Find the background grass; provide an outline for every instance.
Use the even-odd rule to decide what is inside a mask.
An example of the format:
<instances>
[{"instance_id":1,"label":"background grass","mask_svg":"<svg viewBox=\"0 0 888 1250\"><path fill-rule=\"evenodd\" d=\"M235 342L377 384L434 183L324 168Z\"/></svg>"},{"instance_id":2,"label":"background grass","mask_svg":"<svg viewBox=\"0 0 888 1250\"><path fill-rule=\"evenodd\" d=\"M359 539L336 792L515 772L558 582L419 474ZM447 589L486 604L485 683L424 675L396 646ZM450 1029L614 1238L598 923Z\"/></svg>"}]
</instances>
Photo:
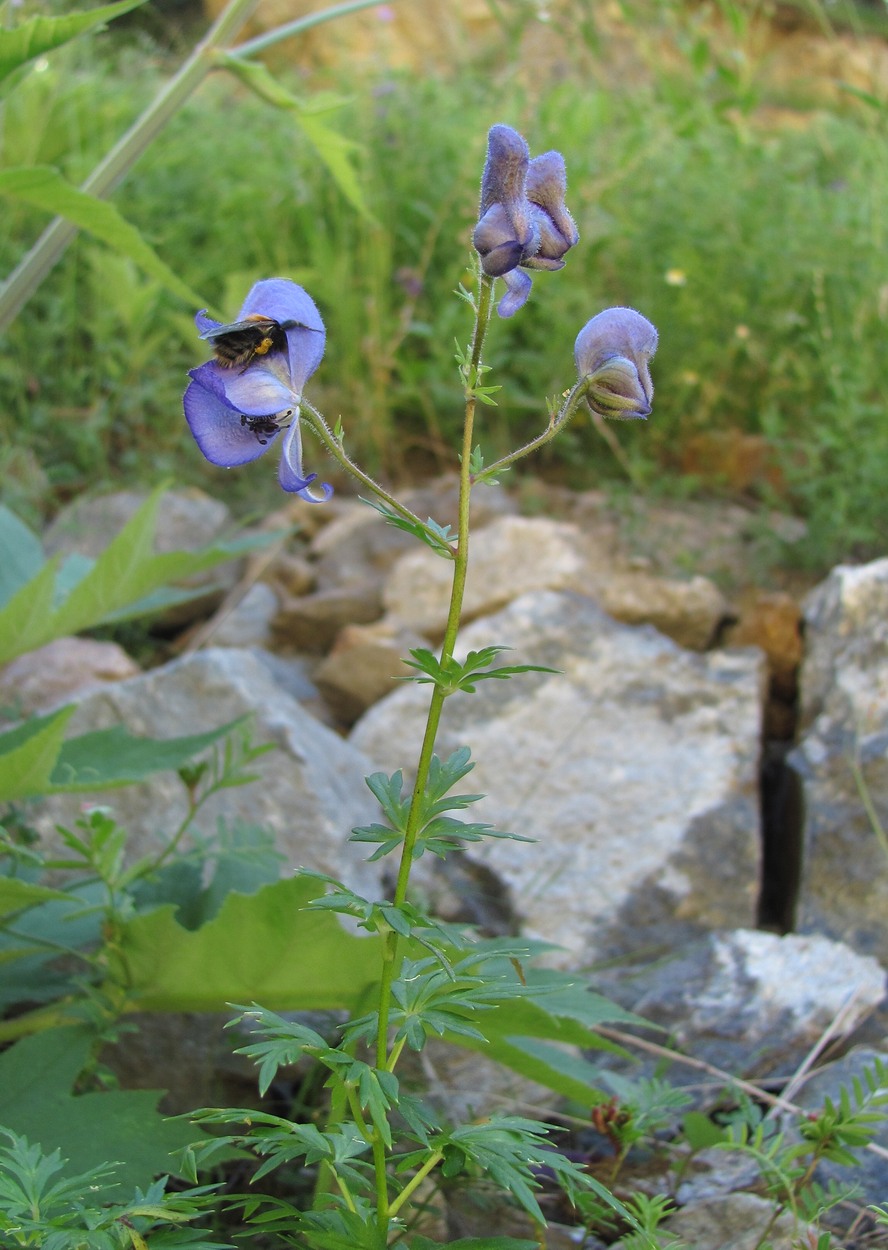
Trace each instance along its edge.
<instances>
[{"instance_id":1,"label":"background grass","mask_svg":"<svg viewBox=\"0 0 888 1250\"><path fill-rule=\"evenodd\" d=\"M538 276L526 310L491 330L487 359L505 387L478 436L490 459L538 430L545 400L571 385L573 339L587 319L609 303L636 306L660 327L654 418L617 431L641 490L692 493L722 489L805 516L810 530L800 556L817 565L883 551L888 534L884 496L888 473L885 233L888 195L885 106L850 90L815 99L800 82L767 87L747 17L735 7L717 24L708 10L665 5L634 12L633 64L617 72L585 5L574 5L564 20L565 59L531 77L508 55L527 35L528 13L510 26L495 65L488 49L436 74L288 76L301 93L334 86L347 96L337 124L361 144L359 173L373 222L355 215L297 136L292 121L225 80L210 80L147 153L115 200L185 280L232 316L253 279L288 274L311 290L329 326L328 351L311 393L331 421L342 415L351 449L372 469L394 479L448 464L462 408L452 351L468 332L467 312L452 290L468 277L468 249L488 125L504 119L524 131L535 153L556 146L565 154L581 241L562 274ZM228 474L204 465L186 431L179 406L186 370L202 359L189 311L103 247L81 238L0 342L0 464L6 500L33 521L79 491L120 483L154 484L163 474L220 491L245 509L278 503L272 472ZM153 95L170 71L159 48L141 38L112 32L54 57L11 95L3 108L0 163L54 163L80 179ZM577 424L535 466L579 488L626 480L625 473L588 425ZM0 270L9 270L40 230L32 211L4 204ZM738 474L736 456L753 458Z\"/></svg>"}]
</instances>

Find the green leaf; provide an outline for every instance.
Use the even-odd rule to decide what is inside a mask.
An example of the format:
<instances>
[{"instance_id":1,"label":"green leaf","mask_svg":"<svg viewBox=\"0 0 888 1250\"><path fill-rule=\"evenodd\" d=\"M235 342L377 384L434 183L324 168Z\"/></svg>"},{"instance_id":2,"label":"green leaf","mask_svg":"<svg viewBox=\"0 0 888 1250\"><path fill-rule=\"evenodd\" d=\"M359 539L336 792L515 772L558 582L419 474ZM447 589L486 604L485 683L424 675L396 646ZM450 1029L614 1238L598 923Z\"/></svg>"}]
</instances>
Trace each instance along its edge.
<instances>
[{"instance_id":1,"label":"green leaf","mask_svg":"<svg viewBox=\"0 0 888 1250\"><path fill-rule=\"evenodd\" d=\"M6 604L11 597L38 574L45 561L43 549L38 536L7 508L0 505L0 591L0 607Z\"/></svg>"},{"instance_id":2,"label":"green leaf","mask_svg":"<svg viewBox=\"0 0 888 1250\"><path fill-rule=\"evenodd\" d=\"M302 909L325 891L323 881L298 875L268 886L251 895L230 894L215 918L196 931L187 931L176 921L174 907L164 907L127 921L121 936L120 951L132 989L132 1009L171 1011L222 1011L229 1003L258 1001L271 1010L356 1008L378 980L382 947L378 937L358 937L346 931L335 915Z\"/></svg>"},{"instance_id":3,"label":"green leaf","mask_svg":"<svg viewBox=\"0 0 888 1250\"><path fill-rule=\"evenodd\" d=\"M147 1187L156 1174L174 1170L171 1152L182 1148L196 1136L192 1125L162 1118L155 1110L162 1091L117 1091L71 1095L75 1080L90 1059L94 1036L87 1028L69 1027L48 1030L21 1040L0 1055L0 1123L43 1147L46 1153L59 1149L65 1162L64 1174L86 1171L108 1161L124 1160L113 1176L125 1188Z\"/></svg>"},{"instance_id":4,"label":"green leaf","mask_svg":"<svg viewBox=\"0 0 888 1250\"><path fill-rule=\"evenodd\" d=\"M264 534L192 552L180 551L154 555L153 550L157 516L165 491L161 487L150 495L94 563L81 558L67 561L60 571L57 560L50 561L0 609L0 664L56 638L72 634L96 625L121 620L155 609L165 600L156 594L169 583L191 576L275 540L279 535Z\"/></svg>"},{"instance_id":5,"label":"green leaf","mask_svg":"<svg viewBox=\"0 0 888 1250\"><path fill-rule=\"evenodd\" d=\"M14 593L10 599L0 610L0 665L26 652L42 645L54 636L51 625L54 613L53 607L58 563L55 559L47 562L31 580Z\"/></svg>"},{"instance_id":6,"label":"green leaf","mask_svg":"<svg viewBox=\"0 0 888 1250\"><path fill-rule=\"evenodd\" d=\"M168 290L192 307L205 307L208 302L193 291L155 252L135 227L124 219L113 204L81 191L66 180L56 168L45 166L11 168L0 172L0 194L22 201L53 215L61 216L100 240L131 260Z\"/></svg>"},{"instance_id":7,"label":"green leaf","mask_svg":"<svg viewBox=\"0 0 888 1250\"><path fill-rule=\"evenodd\" d=\"M47 788L39 793L105 790L135 784L158 771L177 770L195 755L203 751L230 732L242 720L237 720L202 734L159 739L133 735L123 726L90 732L71 739L62 745Z\"/></svg>"},{"instance_id":8,"label":"green leaf","mask_svg":"<svg viewBox=\"0 0 888 1250\"><path fill-rule=\"evenodd\" d=\"M361 216L373 223L374 218L367 208L353 163L354 154L360 150L359 144L334 130L322 120L321 113L330 113L343 105L341 98L317 96L307 105L285 89L263 63L246 60L233 54L217 54L216 63L227 69L265 101L276 107L291 111L298 126L325 166L344 197Z\"/></svg>"},{"instance_id":9,"label":"green leaf","mask_svg":"<svg viewBox=\"0 0 888 1250\"><path fill-rule=\"evenodd\" d=\"M16 878L0 876L0 916L6 917L50 900L68 900L69 896L63 892Z\"/></svg>"},{"instance_id":10,"label":"green leaf","mask_svg":"<svg viewBox=\"0 0 888 1250\"><path fill-rule=\"evenodd\" d=\"M119 0L119 2L88 11L77 12L57 17L38 16L23 22L11 29L0 30L0 82L23 64L66 43L91 29L102 26L107 22L143 4L146 0Z\"/></svg>"},{"instance_id":11,"label":"green leaf","mask_svg":"<svg viewBox=\"0 0 888 1250\"><path fill-rule=\"evenodd\" d=\"M15 728L0 735L0 803L47 793L51 786L50 778L61 750L66 724L76 708L69 706L42 717L34 718Z\"/></svg>"}]
</instances>

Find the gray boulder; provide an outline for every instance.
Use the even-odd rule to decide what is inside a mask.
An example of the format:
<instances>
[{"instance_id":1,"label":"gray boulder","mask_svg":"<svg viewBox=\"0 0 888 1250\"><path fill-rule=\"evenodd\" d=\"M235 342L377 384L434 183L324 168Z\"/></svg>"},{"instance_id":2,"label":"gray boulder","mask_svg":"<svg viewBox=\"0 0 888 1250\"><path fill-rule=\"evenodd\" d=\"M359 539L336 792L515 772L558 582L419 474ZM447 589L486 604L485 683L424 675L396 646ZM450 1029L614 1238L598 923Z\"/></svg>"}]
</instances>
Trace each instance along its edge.
<instances>
[{"instance_id":1,"label":"gray boulder","mask_svg":"<svg viewBox=\"0 0 888 1250\"><path fill-rule=\"evenodd\" d=\"M838 566L805 602L806 652L801 678L801 738L789 761L802 779L805 809L798 928L805 932L820 932L839 938L858 950L888 961L888 726L888 558L860 567Z\"/></svg>"},{"instance_id":2,"label":"gray boulder","mask_svg":"<svg viewBox=\"0 0 888 1250\"><path fill-rule=\"evenodd\" d=\"M461 788L487 794L469 816L538 840L535 846L491 839L471 847L471 855L498 874L527 933L563 946L561 960L569 965L643 949L654 953L713 928L751 925L754 921L759 861L757 773L763 675L762 655L747 651L695 654L684 651L650 627L624 627L603 614L590 599L569 593L544 592L523 596L497 615L477 622L462 634L463 651L497 643L516 648L505 661L543 664L562 671L480 683L476 694L452 696L446 703L437 753L443 757L461 745L470 745L478 766ZM356 724L350 742L386 771L414 766L429 697L427 688L410 683L375 706Z\"/></svg>"},{"instance_id":3,"label":"gray boulder","mask_svg":"<svg viewBox=\"0 0 888 1250\"><path fill-rule=\"evenodd\" d=\"M376 873L364 863L364 851L347 841L351 828L376 819L378 809L362 778L372 769L356 750L308 713L292 695L288 694L256 655L241 650L211 649L84 696L69 724L69 735L124 724L134 733L162 738L203 732L246 715L253 716L253 743L273 742L276 748L249 765L257 780L245 786L223 790L211 798L197 816L194 829L204 836L214 833L219 819L262 825L274 831L277 847L292 869L301 866L338 876L358 890L379 891ZM161 772L147 783L95 796L95 801L112 807L117 820L129 833L128 852L133 858L159 850L187 813L184 787L177 776ZM57 823L73 824L86 800L80 795L53 797L41 806L38 825L49 836Z\"/></svg>"}]
</instances>

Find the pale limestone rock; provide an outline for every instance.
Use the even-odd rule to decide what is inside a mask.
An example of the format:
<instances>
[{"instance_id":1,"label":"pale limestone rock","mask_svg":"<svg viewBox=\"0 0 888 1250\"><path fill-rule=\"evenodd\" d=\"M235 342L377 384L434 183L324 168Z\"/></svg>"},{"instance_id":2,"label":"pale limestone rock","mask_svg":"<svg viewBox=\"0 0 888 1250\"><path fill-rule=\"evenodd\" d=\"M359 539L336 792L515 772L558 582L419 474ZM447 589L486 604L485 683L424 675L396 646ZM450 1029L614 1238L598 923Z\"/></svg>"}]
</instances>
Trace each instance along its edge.
<instances>
[{"instance_id":1,"label":"pale limestone rock","mask_svg":"<svg viewBox=\"0 0 888 1250\"><path fill-rule=\"evenodd\" d=\"M505 663L532 662L562 671L480 683L476 695L455 695L446 703L437 753L443 757L462 744L470 745L478 765L462 788L488 795L468 815L538 840L535 847L497 839L470 848L506 885L527 932L567 948L562 961L569 964L643 948L667 949L706 929L753 924L758 886L758 808L757 775L764 663L759 653L747 651L694 654L681 649L649 627L632 628L615 623L585 597L545 591L523 597L495 617L477 622L462 634L462 651L496 643L513 647ZM410 685L377 704L356 725L351 741L386 771L414 765L429 695L425 687Z\"/></svg>"}]
</instances>

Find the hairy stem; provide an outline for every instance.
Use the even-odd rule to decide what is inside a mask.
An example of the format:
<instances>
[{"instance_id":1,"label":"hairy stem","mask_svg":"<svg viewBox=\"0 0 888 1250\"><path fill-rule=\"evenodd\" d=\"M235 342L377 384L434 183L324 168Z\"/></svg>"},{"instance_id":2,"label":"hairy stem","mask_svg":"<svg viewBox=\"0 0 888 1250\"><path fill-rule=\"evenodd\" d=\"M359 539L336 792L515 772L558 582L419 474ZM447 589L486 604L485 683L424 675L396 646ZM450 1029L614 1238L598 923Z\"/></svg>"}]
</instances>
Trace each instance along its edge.
<instances>
[{"instance_id":1,"label":"hairy stem","mask_svg":"<svg viewBox=\"0 0 888 1250\"><path fill-rule=\"evenodd\" d=\"M470 466L476 400L471 386L467 384L465 416L461 458L458 515L458 539L454 562L449 612L441 652L441 664L453 657L458 633L468 569L470 496L472 485ZM428 780L445 696L440 686L435 686L431 697L406 826L393 902L397 907L405 903ZM399 967L400 939L397 931L391 930L385 937L380 987L376 1053L376 1067L387 1068L388 1032L392 985ZM476 311L468 378L480 377L481 353L490 318L493 279L482 274ZM387 1198L387 1187L377 1158L377 1211L380 1229L387 1228L391 1212Z\"/></svg>"}]
</instances>

